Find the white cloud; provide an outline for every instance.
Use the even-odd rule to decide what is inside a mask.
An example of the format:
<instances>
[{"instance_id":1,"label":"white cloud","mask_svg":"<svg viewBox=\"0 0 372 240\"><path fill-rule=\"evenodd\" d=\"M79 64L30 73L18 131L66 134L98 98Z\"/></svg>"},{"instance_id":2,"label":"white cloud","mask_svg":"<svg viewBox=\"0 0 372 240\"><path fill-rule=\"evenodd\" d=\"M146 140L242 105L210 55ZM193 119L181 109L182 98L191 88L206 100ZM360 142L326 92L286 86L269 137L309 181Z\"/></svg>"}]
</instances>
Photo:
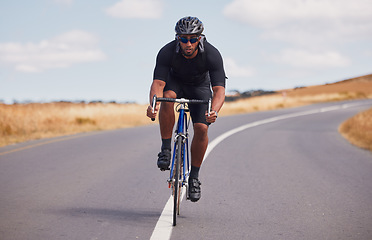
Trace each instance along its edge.
<instances>
[{"instance_id":1,"label":"white cloud","mask_svg":"<svg viewBox=\"0 0 372 240\"><path fill-rule=\"evenodd\" d=\"M226 75L229 77L251 77L253 74L254 76L254 69L248 66L239 66L233 58L224 58L224 63L226 71Z\"/></svg>"},{"instance_id":2,"label":"white cloud","mask_svg":"<svg viewBox=\"0 0 372 240\"><path fill-rule=\"evenodd\" d=\"M227 5L224 10L225 15L232 18L255 26L264 27L270 27L279 25L296 20L303 21L312 20L316 21L331 20L344 20L358 22L364 22L372 19L371 12L372 8L372 4L370 0L355 0L353 1L345 0L281 0L235 0Z\"/></svg>"},{"instance_id":3,"label":"white cloud","mask_svg":"<svg viewBox=\"0 0 372 240\"><path fill-rule=\"evenodd\" d=\"M163 10L163 5L164 5L162 0L122 0L104 10L109 15L116 18L135 18L154 19L161 18Z\"/></svg>"},{"instance_id":4,"label":"white cloud","mask_svg":"<svg viewBox=\"0 0 372 240\"><path fill-rule=\"evenodd\" d=\"M343 56L339 53L335 51L318 52L314 52L302 49L284 49L279 55L271 56L272 60L279 63L288 64L292 66L310 69L317 69L333 67L344 67L350 65L351 61L347 58Z\"/></svg>"},{"instance_id":5,"label":"white cloud","mask_svg":"<svg viewBox=\"0 0 372 240\"><path fill-rule=\"evenodd\" d=\"M265 38L285 41L302 45L308 45L316 43L328 44L333 41L352 40L362 38L372 38L372 2L369 0L356 0L352 1L348 0L289 0L235 0L225 7L224 12L225 16L240 22L263 29Z\"/></svg>"},{"instance_id":6,"label":"white cloud","mask_svg":"<svg viewBox=\"0 0 372 240\"><path fill-rule=\"evenodd\" d=\"M3 63L13 65L17 71L28 72L41 72L48 69L59 68L65 68L78 63L100 61L106 58L105 54L97 47L98 40L97 37L87 32L75 30L60 35L51 39L43 40L38 43L28 43L24 44L20 43L0 43L0 63Z\"/></svg>"}]
</instances>

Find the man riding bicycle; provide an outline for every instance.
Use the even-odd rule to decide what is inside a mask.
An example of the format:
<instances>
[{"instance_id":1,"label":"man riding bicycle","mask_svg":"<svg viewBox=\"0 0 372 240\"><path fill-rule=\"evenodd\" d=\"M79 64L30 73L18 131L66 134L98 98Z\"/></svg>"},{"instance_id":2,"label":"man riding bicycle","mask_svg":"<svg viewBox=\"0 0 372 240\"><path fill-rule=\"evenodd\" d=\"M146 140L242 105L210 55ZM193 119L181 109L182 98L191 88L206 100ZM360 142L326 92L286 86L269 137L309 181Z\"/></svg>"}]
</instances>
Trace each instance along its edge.
<instances>
[{"instance_id":1,"label":"man riding bicycle","mask_svg":"<svg viewBox=\"0 0 372 240\"><path fill-rule=\"evenodd\" d=\"M176 35L176 39L165 45L158 53L154 70L153 81L150 90L150 105L147 110L147 116L150 118L155 118L159 110L159 118L160 130L162 141L161 151L158 155L157 165L163 171L169 168L171 157L171 142L173 127L175 123L174 104L169 102L158 103L153 110L152 105L152 99L154 95L167 98L182 98L206 100L212 98L211 112L208 116L207 109L208 105L197 105L189 104L190 114L192 119L194 130L194 134L191 146L191 169L189 179L189 196L191 201L195 202L199 200L201 195L199 176L199 172L208 144L208 128L210 124L215 122L218 114L224 102L225 96L225 80L226 78L222 58L218 50L208 42L202 33L204 29L203 23L197 17L184 17L177 22L175 27Z\"/></svg>"}]
</instances>

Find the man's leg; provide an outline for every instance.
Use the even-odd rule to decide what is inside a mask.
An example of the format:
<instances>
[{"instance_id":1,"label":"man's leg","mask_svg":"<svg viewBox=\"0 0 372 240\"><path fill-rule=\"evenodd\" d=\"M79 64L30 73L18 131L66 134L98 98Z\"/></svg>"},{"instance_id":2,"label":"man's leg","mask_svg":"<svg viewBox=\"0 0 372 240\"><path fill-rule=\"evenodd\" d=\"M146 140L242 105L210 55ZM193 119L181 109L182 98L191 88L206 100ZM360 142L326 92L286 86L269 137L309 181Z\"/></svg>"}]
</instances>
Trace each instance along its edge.
<instances>
[{"instance_id":1,"label":"man's leg","mask_svg":"<svg viewBox=\"0 0 372 240\"><path fill-rule=\"evenodd\" d=\"M194 126L194 135L191 146L191 156L192 160L191 162L192 166L201 168L199 167L201 166L208 144L208 126L202 123L195 123Z\"/></svg>"},{"instance_id":2,"label":"man's leg","mask_svg":"<svg viewBox=\"0 0 372 240\"><path fill-rule=\"evenodd\" d=\"M170 139L172 136L173 129L175 122L174 103L166 102L162 102L160 108L159 117L160 131L162 139ZM175 92L169 90L169 91L164 92L164 97L167 98L176 98L176 95L177 96Z\"/></svg>"},{"instance_id":3,"label":"man's leg","mask_svg":"<svg viewBox=\"0 0 372 240\"><path fill-rule=\"evenodd\" d=\"M161 151L158 155L158 166L161 170L165 170L169 168L171 156L171 141L173 128L175 121L174 107L174 103L162 102L159 113L159 119L160 131L162 140L162 144ZM169 98L175 98L176 94L172 91L164 91L164 97Z\"/></svg>"},{"instance_id":4,"label":"man's leg","mask_svg":"<svg viewBox=\"0 0 372 240\"><path fill-rule=\"evenodd\" d=\"M189 180L189 196L191 201L195 202L199 200L201 196L201 191L200 186L201 184L198 178L199 176L199 170L201 166L208 144L208 126L202 123L194 123L194 135L191 146L191 170Z\"/></svg>"}]
</instances>

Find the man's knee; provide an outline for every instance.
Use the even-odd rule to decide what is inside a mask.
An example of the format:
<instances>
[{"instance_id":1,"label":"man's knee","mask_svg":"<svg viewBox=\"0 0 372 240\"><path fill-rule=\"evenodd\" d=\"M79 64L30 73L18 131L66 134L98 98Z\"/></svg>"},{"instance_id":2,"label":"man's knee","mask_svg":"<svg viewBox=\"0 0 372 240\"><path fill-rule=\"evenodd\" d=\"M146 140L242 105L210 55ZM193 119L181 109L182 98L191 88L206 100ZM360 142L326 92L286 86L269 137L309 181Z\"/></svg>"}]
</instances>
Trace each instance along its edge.
<instances>
[{"instance_id":1,"label":"man's knee","mask_svg":"<svg viewBox=\"0 0 372 240\"><path fill-rule=\"evenodd\" d=\"M164 97L167 98L176 98L177 96L177 94L173 91L171 90L167 90L169 91L165 91L163 94Z\"/></svg>"},{"instance_id":2,"label":"man's knee","mask_svg":"<svg viewBox=\"0 0 372 240\"><path fill-rule=\"evenodd\" d=\"M161 105L160 110L161 114L173 114L174 112L174 103L170 102L162 102ZM163 93L163 97L166 98L176 98L176 93L172 91L167 91Z\"/></svg>"},{"instance_id":3,"label":"man's knee","mask_svg":"<svg viewBox=\"0 0 372 240\"><path fill-rule=\"evenodd\" d=\"M195 123L194 126L194 136L201 139L208 137L208 126L206 124L202 123Z\"/></svg>"}]
</instances>

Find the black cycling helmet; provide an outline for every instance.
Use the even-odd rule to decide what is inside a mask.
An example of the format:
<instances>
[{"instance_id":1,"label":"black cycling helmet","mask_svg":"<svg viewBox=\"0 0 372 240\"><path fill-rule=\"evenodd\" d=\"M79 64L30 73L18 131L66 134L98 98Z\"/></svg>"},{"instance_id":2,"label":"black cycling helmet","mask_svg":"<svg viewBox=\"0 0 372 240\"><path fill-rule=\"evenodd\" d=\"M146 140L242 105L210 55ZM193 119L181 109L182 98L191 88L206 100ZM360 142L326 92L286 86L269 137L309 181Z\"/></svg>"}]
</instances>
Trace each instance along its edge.
<instances>
[{"instance_id":1,"label":"black cycling helmet","mask_svg":"<svg viewBox=\"0 0 372 240\"><path fill-rule=\"evenodd\" d=\"M204 29L203 24L197 17L193 17L189 16L187 17L182 18L176 23L175 30L177 34L177 35L188 34L195 34L200 35L203 31Z\"/></svg>"}]
</instances>

